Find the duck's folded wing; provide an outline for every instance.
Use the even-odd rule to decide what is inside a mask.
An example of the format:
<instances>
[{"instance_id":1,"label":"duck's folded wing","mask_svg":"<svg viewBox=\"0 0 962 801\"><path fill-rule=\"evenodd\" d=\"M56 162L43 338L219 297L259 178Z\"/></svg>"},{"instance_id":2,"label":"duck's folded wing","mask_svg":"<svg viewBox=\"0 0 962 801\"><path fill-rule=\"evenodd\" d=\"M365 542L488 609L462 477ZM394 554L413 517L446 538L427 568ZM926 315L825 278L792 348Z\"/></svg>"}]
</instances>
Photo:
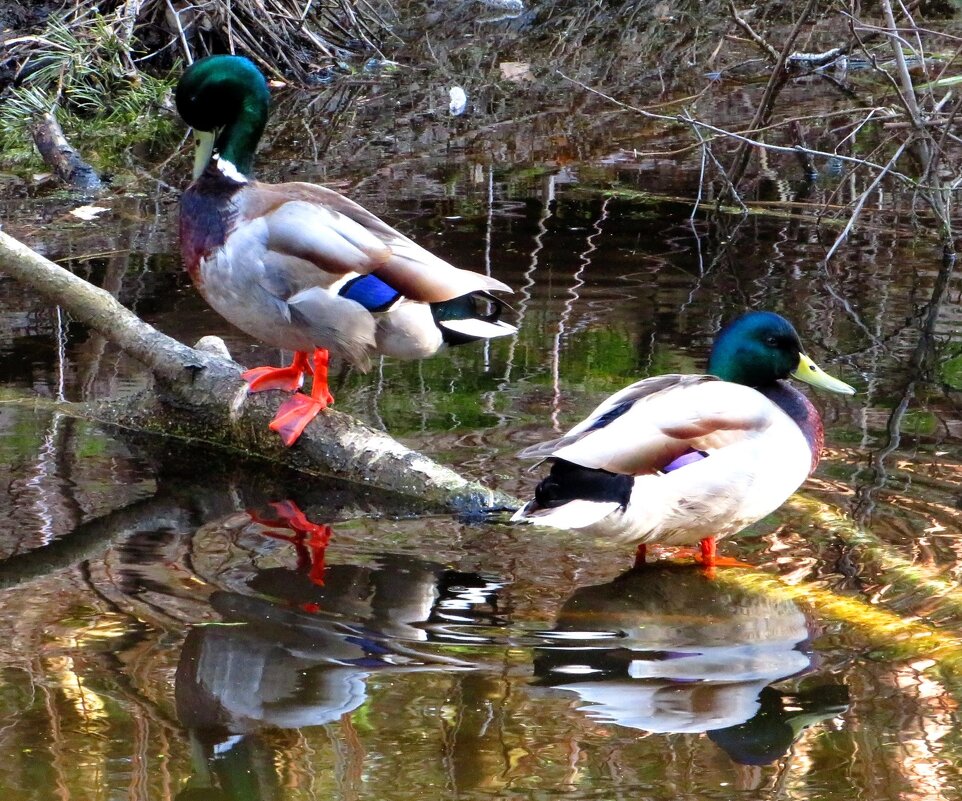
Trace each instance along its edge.
<instances>
[{"instance_id":1,"label":"duck's folded wing","mask_svg":"<svg viewBox=\"0 0 962 801\"><path fill-rule=\"evenodd\" d=\"M607 426L615 419L633 408L635 404L659 393L705 381L719 381L716 377L704 375L665 374L638 381L611 395L600 404L583 420L571 428L564 436L528 447L519 452L517 456L523 459L544 459L553 456L556 450L576 442L590 432Z\"/></svg>"},{"instance_id":2,"label":"duck's folded wing","mask_svg":"<svg viewBox=\"0 0 962 801\"><path fill-rule=\"evenodd\" d=\"M486 292L490 291L513 292L507 285L489 276L457 268L440 259L398 233L398 238L390 241L391 257L373 273L409 298L418 301L433 303L443 302L475 292Z\"/></svg>"},{"instance_id":3,"label":"duck's folded wing","mask_svg":"<svg viewBox=\"0 0 962 801\"><path fill-rule=\"evenodd\" d=\"M385 265L392 256L390 247L361 224L331 208L298 200L292 200L281 204L262 217L267 227L267 250L276 257L291 258L310 263L325 273L339 275L351 273L368 274Z\"/></svg>"},{"instance_id":4,"label":"duck's folded wing","mask_svg":"<svg viewBox=\"0 0 962 801\"><path fill-rule=\"evenodd\" d=\"M610 396L600 404L582 421L570 429L565 436L569 437L576 436L588 431L603 428L619 416L633 408L638 403L651 401L663 393L673 391L678 392L689 387L709 382L717 382L721 380L712 375L664 374L638 381Z\"/></svg>"},{"instance_id":5,"label":"duck's folded wing","mask_svg":"<svg viewBox=\"0 0 962 801\"><path fill-rule=\"evenodd\" d=\"M358 204L332 190L306 183L288 183L271 187L259 186L256 190L260 195L251 195L250 211L265 215L269 226L269 247L276 252L306 260L329 273L372 273L409 299L425 302L439 302L479 291L512 292L508 286L489 276L457 268L427 251Z\"/></svg>"},{"instance_id":6,"label":"duck's folded wing","mask_svg":"<svg viewBox=\"0 0 962 801\"><path fill-rule=\"evenodd\" d=\"M639 382L612 396L562 438L526 449L520 455L524 458L560 458L587 467L631 475L657 472L690 451L710 452L763 432L784 413L763 395L751 388L718 380L710 376L660 376Z\"/></svg>"}]
</instances>

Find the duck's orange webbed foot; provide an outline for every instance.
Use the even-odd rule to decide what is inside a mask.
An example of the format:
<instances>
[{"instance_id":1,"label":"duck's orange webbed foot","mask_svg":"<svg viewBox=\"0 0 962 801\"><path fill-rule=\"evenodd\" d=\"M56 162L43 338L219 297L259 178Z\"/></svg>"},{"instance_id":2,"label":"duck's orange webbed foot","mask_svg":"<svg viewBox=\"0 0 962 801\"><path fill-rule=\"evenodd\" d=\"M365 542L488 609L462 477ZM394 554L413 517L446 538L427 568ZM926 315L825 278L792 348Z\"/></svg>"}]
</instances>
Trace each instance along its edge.
<instances>
[{"instance_id":1,"label":"duck's orange webbed foot","mask_svg":"<svg viewBox=\"0 0 962 801\"><path fill-rule=\"evenodd\" d=\"M717 556L716 542L714 538L704 538L700 543L698 548L680 547L672 547L670 559L674 561L691 559L706 572L711 579L715 576L715 567L727 567L754 568L755 566L730 557ZM633 566L635 570L644 568L646 564L647 545L643 543L638 545Z\"/></svg>"},{"instance_id":2,"label":"duck's orange webbed foot","mask_svg":"<svg viewBox=\"0 0 962 801\"><path fill-rule=\"evenodd\" d=\"M717 551L717 544L714 537L707 537L700 541L698 549L686 548L680 548L674 549L674 558L693 558L696 564L704 568L709 577L713 577L715 568L722 567L755 568L754 566L731 557L718 556Z\"/></svg>"},{"instance_id":3,"label":"duck's orange webbed foot","mask_svg":"<svg viewBox=\"0 0 962 801\"><path fill-rule=\"evenodd\" d=\"M728 567L753 568L754 566L750 564L731 557L717 556L717 543L714 537L707 537L700 541L699 548L700 552L695 555L695 561L706 567Z\"/></svg>"},{"instance_id":4,"label":"duck's orange webbed foot","mask_svg":"<svg viewBox=\"0 0 962 801\"><path fill-rule=\"evenodd\" d=\"M266 366L249 369L242 374L243 380L249 384L248 392L252 393L269 390L282 390L291 391L298 390L302 386L304 373L312 371L306 352L296 352L290 365L286 367L279 368Z\"/></svg>"},{"instance_id":5,"label":"duck's orange webbed foot","mask_svg":"<svg viewBox=\"0 0 962 801\"><path fill-rule=\"evenodd\" d=\"M290 447L299 437L309 422L323 409L335 401L329 390L327 380L328 351L321 349L314 351L313 366L314 377L310 396L298 392L282 404L269 426L270 429L279 433L285 446ZM306 364L306 354L297 354L304 356Z\"/></svg>"},{"instance_id":6,"label":"duck's orange webbed foot","mask_svg":"<svg viewBox=\"0 0 962 801\"><path fill-rule=\"evenodd\" d=\"M285 446L290 447L299 437L307 425L327 404L317 401L302 393L296 393L281 405L269 428L279 434Z\"/></svg>"}]
</instances>

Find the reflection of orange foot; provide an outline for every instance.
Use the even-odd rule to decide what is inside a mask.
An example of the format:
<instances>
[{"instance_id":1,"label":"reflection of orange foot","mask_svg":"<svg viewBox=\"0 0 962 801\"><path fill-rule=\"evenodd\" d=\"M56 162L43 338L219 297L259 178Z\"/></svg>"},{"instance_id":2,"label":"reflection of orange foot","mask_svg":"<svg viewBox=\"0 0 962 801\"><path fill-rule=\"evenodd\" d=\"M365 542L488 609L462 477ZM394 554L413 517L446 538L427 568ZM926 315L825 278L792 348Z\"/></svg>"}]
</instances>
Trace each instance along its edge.
<instances>
[{"instance_id":1,"label":"reflection of orange foot","mask_svg":"<svg viewBox=\"0 0 962 801\"><path fill-rule=\"evenodd\" d=\"M243 380L249 384L248 392L252 393L269 390L284 390L291 391L298 390L302 386L304 373L312 370L305 352L296 352L290 365L282 368L268 367L258 367L245 371L242 375Z\"/></svg>"},{"instance_id":2,"label":"reflection of orange foot","mask_svg":"<svg viewBox=\"0 0 962 801\"><path fill-rule=\"evenodd\" d=\"M278 514L279 518L265 518L253 511L248 510L247 514L252 521L265 527L264 535L291 543L294 547L297 555L297 569L302 572L306 572L311 581L320 586L324 585L323 577L325 566L325 552L333 533L332 529L329 525L312 523L291 499L270 504ZM287 529L295 533L288 535L268 529Z\"/></svg>"}]
</instances>

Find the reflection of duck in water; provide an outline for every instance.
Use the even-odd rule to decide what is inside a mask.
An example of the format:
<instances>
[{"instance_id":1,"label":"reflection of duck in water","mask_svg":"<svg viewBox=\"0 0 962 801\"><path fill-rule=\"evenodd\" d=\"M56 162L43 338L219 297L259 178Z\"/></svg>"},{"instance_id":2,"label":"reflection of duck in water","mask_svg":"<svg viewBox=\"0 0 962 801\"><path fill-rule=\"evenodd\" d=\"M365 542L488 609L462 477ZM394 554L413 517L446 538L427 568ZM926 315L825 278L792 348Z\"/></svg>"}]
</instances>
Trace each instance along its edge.
<instances>
[{"instance_id":1,"label":"reflection of duck in water","mask_svg":"<svg viewBox=\"0 0 962 801\"><path fill-rule=\"evenodd\" d=\"M563 606L554 629L547 634L558 644L536 649L534 670L541 684L575 692L586 704L584 712L595 719L652 732L713 732L713 739L739 762L739 755L768 754L788 746L804 725L838 713L844 706L844 687L831 687L809 693L799 716L789 704L778 709L768 684L810 670L811 659L804 649L809 637L807 620L795 603L711 580L700 572L677 565L651 565L633 569L607 584L579 589ZM774 728L779 736L786 725L793 734L785 743L777 735L772 746L766 739Z\"/></svg>"},{"instance_id":2,"label":"reflection of duck in water","mask_svg":"<svg viewBox=\"0 0 962 801\"><path fill-rule=\"evenodd\" d=\"M847 709L849 698L847 688L842 685L820 685L791 694L782 692L772 687L764 687L759 694L759 708L754 717L741 724L707 732L707 736L728 754L735 763L751 765L768 764L786 753L794 741L804 729L814 724L839 715Z\"/></svg>"},{"instance_id":3,"label":"reflection of duck in water","mask_svg":"<svg viewBox=\"0 0 962 801\"><path fill-rule=\"evenodd\" d=\"M333 565L326 567L323 586L316 585L309 572L279 568L257 572L248 583L257 596L223 591L213 592L209 601L226 623L242 623L246 625L197 627L188 634L177 670L175 692L179 718L186 727L233 733L247 732L265 725L286 728L326 724L357 708L365 699L365 680L374 671L413 671L472 668L471 663L434 653L425 645L435 637L431 632L456 612L457 619L486 621L496 618L495 593L499 585L485 577L448 570L445 566L405 556L383 555L373 566Z\"/></svg>"}]
</instances>

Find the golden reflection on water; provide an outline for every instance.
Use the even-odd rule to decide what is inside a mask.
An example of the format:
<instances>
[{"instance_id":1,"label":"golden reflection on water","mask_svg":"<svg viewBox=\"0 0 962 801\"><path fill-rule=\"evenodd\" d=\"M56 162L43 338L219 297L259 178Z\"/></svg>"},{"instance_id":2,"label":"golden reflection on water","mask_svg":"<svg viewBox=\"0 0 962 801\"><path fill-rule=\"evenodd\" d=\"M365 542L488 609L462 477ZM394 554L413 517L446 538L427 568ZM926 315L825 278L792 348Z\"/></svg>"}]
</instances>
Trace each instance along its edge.
<instances>
[{"instance_id":1,"label":"golden reflection on water","mask_svg":"<svg viewBox=\"0 0 962 801\"><path fill-rule=\"evenodd\" d=\"M84 729L98 722L104 722L106 717L104 701L94 692L86 686L84 678L74 670L74 660L68 656L52 656L45 659L45 674L63 694L83 723Z\"/></svg>"}]
</instances>

